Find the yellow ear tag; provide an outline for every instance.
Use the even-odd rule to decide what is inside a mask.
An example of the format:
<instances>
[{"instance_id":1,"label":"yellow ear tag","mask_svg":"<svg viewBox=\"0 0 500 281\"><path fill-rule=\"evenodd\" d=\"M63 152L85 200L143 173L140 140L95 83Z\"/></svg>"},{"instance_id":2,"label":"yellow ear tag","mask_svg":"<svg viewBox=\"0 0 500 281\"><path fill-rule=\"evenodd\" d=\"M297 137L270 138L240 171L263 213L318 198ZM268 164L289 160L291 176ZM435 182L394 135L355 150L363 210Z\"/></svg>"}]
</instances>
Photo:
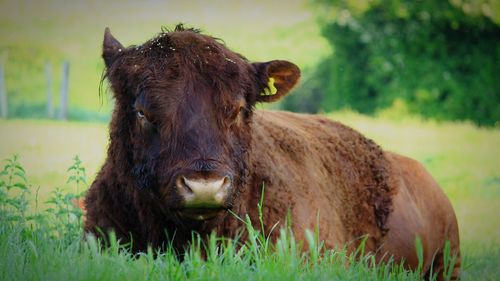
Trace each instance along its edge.
<instances>
[{"instance_id":1,"label":"yellow ear tag","mask_svg":"<svg viewBox=\"0 0 500 281\"><path fill-rule=\"evenodd\" d=\"M264 92L260 94L264 96L271 96L276 94L277 93L277 89L274 84L275 80L273 77L269 77L268 83L268 87L264 88Z\"/></svg>"}]
</instances>

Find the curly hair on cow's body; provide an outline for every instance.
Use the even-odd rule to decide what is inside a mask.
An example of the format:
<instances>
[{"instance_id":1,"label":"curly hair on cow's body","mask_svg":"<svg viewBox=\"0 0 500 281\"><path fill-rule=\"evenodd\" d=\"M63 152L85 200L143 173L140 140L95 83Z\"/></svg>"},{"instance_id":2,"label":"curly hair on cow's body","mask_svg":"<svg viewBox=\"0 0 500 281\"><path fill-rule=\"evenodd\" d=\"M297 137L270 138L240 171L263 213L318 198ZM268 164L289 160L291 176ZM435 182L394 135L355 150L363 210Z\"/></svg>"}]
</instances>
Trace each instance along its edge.
<instances>
[{"instance_id":1,"label":"curly hair on cow's body","mask_svg":"<svg viewBox=\"0 0 500 281\"><path fill-rule=\"evenodd\" d=\"M305 230L319 227L320 238L328 248L347 246L352 252L366 236L366 251L375 253L379 260L392 257L397 261L404 261L409 268L416 268L418 264L414 243L417 236L423 241L425 258L424 269L442 270L442 262L432 258L441 256L445 241L450 240L452 254L459 254L458 228L454 212L448 200L437 184L419 163L411 159L383 150L371 140L350 128L321 116L254 109L256 103L276 101L288 93L300 79L300 69L289 61L250 62L244 57L228 49L221 41L194 30L178 26L173 30L165 30L156 37L139 46L123 47L106 28L103 47L103 57L106 65L105 78L109 81L115 100L115 107L110 125L110 142L106 161L87 194L85 201L86 213L85 231L97 235L113 230L123 242L132 242L133 251L144 251L149 246L160 248L169 243L181 253L195 231L204 237L211 232L228 237L238 236L244 225L229 210L241 217L248 215L254 223L258 223L258 205L264 186L263 219L265 231L269 231L277 223L282 227L289 214L292 220L291 228L297 240L305 240ZM456 279L461 266L458 261L454 273ZM276 240L279 232L274 231L271 238Z\"/></svg>"}]
</instances>

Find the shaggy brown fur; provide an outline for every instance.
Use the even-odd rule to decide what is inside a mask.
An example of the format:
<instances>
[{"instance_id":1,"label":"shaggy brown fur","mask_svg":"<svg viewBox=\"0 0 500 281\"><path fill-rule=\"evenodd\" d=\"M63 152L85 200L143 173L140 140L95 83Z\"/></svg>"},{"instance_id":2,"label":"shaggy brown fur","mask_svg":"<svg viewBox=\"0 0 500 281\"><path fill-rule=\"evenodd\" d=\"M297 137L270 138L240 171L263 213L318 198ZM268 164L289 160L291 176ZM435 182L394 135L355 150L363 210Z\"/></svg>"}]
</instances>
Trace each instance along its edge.
<instances>
[{"instance_id":1,"label":"shaggy brown fur","mask_svg":"<svg viewBox=\"0 0 500 281\"><path fill-rule=\"evenodd\" d=\"M134 251L144 251L148 245L159 248L173 237L173 245L181 251L195 231L203 235L213 232L233 238L242 228L241 223L226 211L221 210L215 218L201 221L187 219L181 215L184 210L183 201L175 186L175 179L187 173L208 177L230 175L232 187L222 206L243 217L248 214L254 222L258 222L257 204L264 186L263 220L267 232L277 223L282 226L290 213L295 238L304 241L305 229L314 229L319 218L320 237L329 248L347 246L352 251L367 234L367 251L375 252L380 260L392 256L398 261L405 260L408 267L414 268L418 265L413 244L417 235L423 240L425 255L424 267L427 271L434 262L434 270L442 268L442 249L446 239L451 241L452 253L459 255L458 227L452 207L440 188L420 164L410 159L384 151L372 141L348 127L319 116L269 111L256 111L253 107L256 103L274 101L287 94L299 80L300 70L290 62L278 61L251 64L244 57L229 50L220 42L195 30L179 26L173 31L166 31L142 45L125 48L106 30L103 53L107 69L105 74L111 85L116 103L110 127L110 144L106 162L89 190L85 202L87 212L85 231L99 235L101 231L114 230L122 242L132 242ZM272 76L277 92L271 95L262 95ZM460 267L459 263L455 269L455 278Z\"/></svg>"}]
</instances>

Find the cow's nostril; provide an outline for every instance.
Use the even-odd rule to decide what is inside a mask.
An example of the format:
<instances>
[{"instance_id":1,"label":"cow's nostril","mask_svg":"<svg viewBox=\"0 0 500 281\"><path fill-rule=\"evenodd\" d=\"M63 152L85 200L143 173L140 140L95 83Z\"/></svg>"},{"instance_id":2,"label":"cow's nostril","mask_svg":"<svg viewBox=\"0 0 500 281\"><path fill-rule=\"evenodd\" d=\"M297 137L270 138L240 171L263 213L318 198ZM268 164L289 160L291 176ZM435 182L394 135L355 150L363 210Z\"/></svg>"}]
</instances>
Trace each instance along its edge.
<instances>
[{"instance_id":1,"label":"cow's nostril","mask_svg":"<svg viewBox=\"0 0 500 281\"><path fill-rule=\"evenodd\" d=\"M231 178L229 176L225 176L223 180L222 188L226 188L231 186L231 182L232 182Z\"/></svg>"},{"instance_id":2,"label":"cow's nostril","mask_svg":"<svg viewBox=\"0 0 500 281\"><path fill-rule=\"evenodd\" d=\"M231 187L232 181L230 176L226 176L218 178L195 178L191 179L185 176L179 176L176 183L179 194L182 197L186 207L192 208L197 207L209 208L222 206L224 203Z\"/></svg>"},{"instance_id":3,"label":"cow's nostril","mask_svg":"<svg viewBox=\"0 0 500 281\"><path fill-rule=\"evenodd\" d=\"M177 188L183 191L184 192L186 192L192 195L193 191L186 182L188 180L183 176L181 176L177 178L176 183Z\"/></svg>"}]
</instances>

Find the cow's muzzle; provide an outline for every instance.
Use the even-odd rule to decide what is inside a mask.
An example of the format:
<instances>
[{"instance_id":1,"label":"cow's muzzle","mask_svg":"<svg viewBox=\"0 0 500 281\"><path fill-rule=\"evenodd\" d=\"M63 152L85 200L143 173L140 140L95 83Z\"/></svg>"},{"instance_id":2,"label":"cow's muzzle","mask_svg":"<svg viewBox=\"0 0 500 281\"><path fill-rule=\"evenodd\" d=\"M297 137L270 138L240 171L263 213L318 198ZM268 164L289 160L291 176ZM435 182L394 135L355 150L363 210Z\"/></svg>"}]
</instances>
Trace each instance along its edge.
<instances>
[{"instance_id":1,"label":"cow's muzzle","mask_svg":"<svg viewBox=\"0 0 500 281\"><path fill-rule=\"evenodd\" d=\"M232 182L231 177L227 175L222 177L204 177L192 178L180 175L176 181L176 188L178 189L178 193L183 200L183 207L180 211L180 214L185 217L196 220L206 220L214 217L222 210L227 209L226 202L232 186Z\"/></svg>"}]
</instances>

